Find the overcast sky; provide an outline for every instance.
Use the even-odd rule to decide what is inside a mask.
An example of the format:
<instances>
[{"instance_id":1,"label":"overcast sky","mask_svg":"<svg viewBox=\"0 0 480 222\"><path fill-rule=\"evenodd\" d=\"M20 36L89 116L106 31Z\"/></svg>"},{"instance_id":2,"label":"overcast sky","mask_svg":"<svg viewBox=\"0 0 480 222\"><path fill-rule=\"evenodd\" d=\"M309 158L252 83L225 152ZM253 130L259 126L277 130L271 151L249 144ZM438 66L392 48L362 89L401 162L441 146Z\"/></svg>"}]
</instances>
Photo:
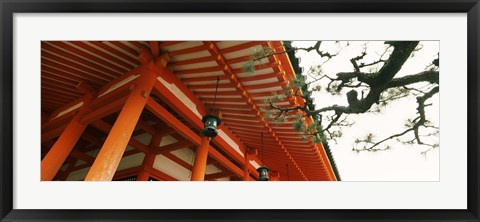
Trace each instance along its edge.
<instances>
[{"instance_id":1,"label":"overcast sky","mask_svg":"<svg viewBox=\"0 0 480 222\"><path fill-rule=\"evenodd\" d=\"M356 152L352 151L355 139L364 137L368 133L373 133L377 139L382 139L404 130L404 123L406 119L415 117L417 104L413 96L393 102L379 114L368 113L354 116L350 115L349 119L356 123L350 128L343 128L343 137L336 140L338 142L328 141L342 180L347 181L439 181L439 156L440 148L432 150L423 155L421 153L430 147L419 145L407 145L394 141L390 142L392 149L378 152ZM350 59L361 54L364 48L364 44L367 43L367 55L363 61L371 62L379 58L383 51L385 46L382 41L365 42L351 41L349 46L345 47L345 43L326 42L322 42L321 49L332 53L341 52L322 66L324 73L332 76L339 72L352 72L353 68ZM396 77L421 72L436 58L439 51L439 41L419 42L424 47L406 62ZM335 104L348 105L344 93L340 96L332 96L324 90L314 94L316 109ZM320 64L324 61L314 52L297 51L296 56L301 58L300 66L304 68L304 75L312 65ZM433 105L426 108L427 116L435 125L439 126L439 92L429 100ZM313 46L315 42L298 41L293 43L293 46L304 47ZM437 143L439 139L434 137L428 141ZM322 88L326 89L326 83L321 81ZM409 138L414 136L410 134Z\"/></svg>"}]
</instances>

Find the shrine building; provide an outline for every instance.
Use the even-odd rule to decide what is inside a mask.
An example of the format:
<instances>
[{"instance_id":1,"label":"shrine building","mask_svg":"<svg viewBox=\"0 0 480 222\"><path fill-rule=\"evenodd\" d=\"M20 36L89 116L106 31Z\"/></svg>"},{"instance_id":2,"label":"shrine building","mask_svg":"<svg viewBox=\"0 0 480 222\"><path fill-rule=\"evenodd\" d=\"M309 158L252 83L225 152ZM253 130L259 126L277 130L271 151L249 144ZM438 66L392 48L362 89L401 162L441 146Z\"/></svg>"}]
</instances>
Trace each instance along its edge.
<instances>
[{"instance_id":1,"label":"shrine building","mask_svg":"<svg viewBox=\"0 0 480 222\"><path fill-rule=\"evenodd\" d=\"M293 52L275 54L262 59L255 63L253 73L245 71L244 64L252 60L251 53L266 47L278 52L285 51L285 44L291 43L278 41L41 41L41 181L259 181L339 181L340 177L328 146L302 139L302 132L294 131L292 118L281 124L265 117L263 110L269 105L265 101L275 93L280 94L299 73L298 61ZM274 103L282 107L303 106L305 101L298 95ZM307 118L306 124L312 124L312 120Z\"/></svg>"}]
</instances>

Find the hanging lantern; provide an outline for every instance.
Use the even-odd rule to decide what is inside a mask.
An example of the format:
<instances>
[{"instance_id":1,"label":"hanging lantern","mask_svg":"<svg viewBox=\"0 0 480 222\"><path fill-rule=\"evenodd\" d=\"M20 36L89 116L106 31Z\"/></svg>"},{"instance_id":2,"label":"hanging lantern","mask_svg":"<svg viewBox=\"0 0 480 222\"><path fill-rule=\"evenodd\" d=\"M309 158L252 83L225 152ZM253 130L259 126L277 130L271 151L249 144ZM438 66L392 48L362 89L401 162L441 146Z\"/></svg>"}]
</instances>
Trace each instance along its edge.
<instances>
[{"instance_id":1,"label":"hanging lantern","mask_svg":"<svg viewBox=\"0 0 480 222\"><path fill-rule=\"evenodd\" d=\"M221 121L219 117L213 114L208 114L204 116L203 115L202 121L204 124L204 128L202 132L203 135L207 137L214 137L218 134L217 127L218 126L221 124ZM219 80L220 80L218 75L217 77L217 81L214 98L213 107L213 113L215 113L215 104L218 88Z\"/></svg>"},{"instance_id":2,"label":"hanging lantern","mask_svg":"<svg viewBox=\"0 0 480 222\"><path fill-rule=\"evenodd\" d=\"M205 115L202 119L203 124L204 122L204 128L202 132L203 135L209 137L214 137L218 134L217 127L217 126L221 124L221 122L220 118L215 115L209 114L207 115Z\"/></svg>"},{"instance_id":3,"label":"hanging lantern","mask_svg":"<svg viewBox=\"0 0 480 222\"><path fill-rule=\"evenodd\" d=\"M267 181L269 180L268 176L269 168L262 166L257 169L257 172L259 172L259 179L257 180L262 181Z\"/></svg>"}]
</instances>

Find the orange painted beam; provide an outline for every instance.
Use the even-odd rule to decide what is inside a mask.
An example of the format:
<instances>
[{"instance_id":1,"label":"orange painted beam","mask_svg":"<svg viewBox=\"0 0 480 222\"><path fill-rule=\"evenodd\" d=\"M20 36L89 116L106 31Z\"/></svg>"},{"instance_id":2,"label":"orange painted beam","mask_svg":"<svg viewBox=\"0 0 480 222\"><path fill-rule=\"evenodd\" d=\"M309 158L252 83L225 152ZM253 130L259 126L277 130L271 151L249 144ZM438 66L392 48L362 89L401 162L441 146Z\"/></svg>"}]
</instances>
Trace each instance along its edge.
<instances>
[{"instance_id":1,"label":"orange painted beam","mask_svg":"<svg viewBox=\"0 0 480 222\"><path fill-rule=\"evenodd\" d=\"M85 168L90 167L93 162L92 160L91 162L87 162L83 164L77 166L73 166L73 169L72 167L71 172L77 171ZM132 149L134 150L127 151L122 155L122 159L123 157L127 157L133 155L134 155L140 152L140 151L136 149Z\"/></svg>"},{"instance_id":2,"label":"orange painted beam","mask_svg":"<svg viewBox=\"0 0 480 222\"><path fill-rule=\"evenodd\" d=\"M61 135L64 130L68 125L64 125L54 129L47 132L42 132L41 139L41 143L45 143Z\"/></svg>"},{"instance_id":3,"label":"orange painted beam","mask_svg":"<svg viewBox=\"0 0 480 222\"><path fill-rule=\"evenodd\" d=\"M171 181L177 181L179 180L175 178L156 169L150 166L146 166L145 168L151 175L153 177L160 180Z\"/></svg>"},{"instance_id":4,"label":"orange painted beam","mask_svg":"<svg viewBox=\"0 0 480 222\"><path fill-rule=\"evenodd\" d=\"M250 56L241 56L243 57L239 57L226 60L227 63L231 65L233 64L246 62L247 61L251 60L253 58Z\"/></svg>"},{"instance_id":5,"label":"orange painted beam","mask_svg":"<svg viewBox=\"0 0 480 222\"><path fill-rule=\"evenodd\" d=\"M254 116L247 116L233 115L228 113L224 113L222 119L222 121L229 120L245 121L246 122L250 121L254 122L258 122L258 119Z\"/></svg>"},{"instance_id":6,"label":"orange painted beam","mask_svg":"<svg viewBox=\"0 0 480 222\"><path fill-rule=\"evenodd\" d=\"M271 83L261 84L255 85L245 86L245 90L249 91L254 90L270 88L277 88L282 87L278 84L280 83L273 82L275 83Z\"/></svg>"},{"instance_id":7,"label":"orange painted beam","mask_svg":"<svg viewBox=\"0 0 480 222\"><path fill-rule=\"evenodd\" d=\"M177 75L184 75L200 73L213 72L218 71L222 71L222 68L217 66L213 66L215 67L210 67L200 68L184 70L173 72Z\"/></svg>"},{"instance_id":8,"label":"orange painted beam","mask_svg":"<svg viewBox=\"0 0 480 222\"><path fill-rule=\"evenodd\" d=\"M134 149L124 152L124 155L123 153L122 158L125 157L133 155L142 152L138 149Z\"/></svg>"},{"instance_id":9,"label":"orange painted beam","mask_svg":"<svg viewBox=\"0 0 480 222\"><path fill-rule=\"evenodd\" d=\"M149 41L149 43L152 55L154 58L159 56L160 52L158 41Z\"/></svg>"},{"instance_id":10,"label":"orange painted beam","mask_svg":"<svg viewBox=\"0 0 480 222\"><path fill-rule=\"evenodd\" d=\"M70 156L76 159L81 160L85 162L93 162L95 158L84 153L80 152L77 150L73 150L70 154Z\"/></svg>"},{"instance_id":11,"label":"orange painted beam","mask_svg":"<svg viewBox=\"0 0 480 222\"><path fill-rule=\"evenodd\" d=\"M243 170L238 167L233 163L221 154L214 148L210 146L208 152L211 157L216 160L220 163L226 168L233 173L238 176L241 177L243 176Z\"/></svg>"},{"instance_id":12,"label":"orange painted beam","mask_svg":"<svg viewBox=\"0 0 480 222\"><path fill-rule=\"evenodd\" d=\"M103 85L99 91L98 94L100 97L97 98L92 105L94 105L98 103L100 107L105 101L113 100L119 97L111 97L118 94L122 95L120 97L124 95L128 95L131 89L131 85L135 82L138 77L139 73L138 74L138 69L134 69L130 71L129 71L118 77L114 80ZM121 94L123 93L121 92L127 92L125 93Z\"/></svg>"},{"instance_id":13,"label":"orange painted beam","mask_svg":"<svg viewBox=\"0 0 480 222\"><path fill-rule=\"evenodd\" d=\"M220 98L220 96L240 96L241 94L239 92L235 91L223 91L225 92L217 93L218 98ZM195 92L195 95L199 97L203 97L210 96L210 97L215 95L215 91L210 91L208 92ZM271 95L270 93L269 95Z\"/></svg>"},{"instance_id":14,"label":"orange painted beam","mask_svg":"<svg viewBox=\"0 0 480 222\"><path fill-rule=\"evenodd\" d=\"M132 176L136 175L141 169L142 168L138 166L136 167L128 168L126 169L115 172L115 173L112 179L115 180L117 180Z\"/></svg>"},{"instance_id":15,"label":"orange painted beam","mask_svg":"<svg viewBox=\"0 0 480 222\"><path fill-rule=\"evenodd\" d=\"M205 176L206 166L208 155L210 138L208 137L203 137L200 146L198 146L196 150L194 163L192 172L191 181L203 181Z\"/></svg>"},{"instance_id":16,"label":"orange painted beam","mask_svg":"<svg viewBox=\"0 0 480 222\"><path fill-rule=\"evenodd\" d=\"M222 49L221 52L223 54L230 53L232 52L241 50L250 48L259 46L264 43L266 42L264 41L252 41L244 43L234 46L233 46L226 48Z\"/></svg>"},{"instance_id":17,"label":"orange painted beam","mask_svg":"<svg viewBox=\"0 0 480 222\"><path fill-rule=\"evenodd\" d=\"M160 48L161 48L173 45L180 44L188 41L165 41L161 43L160 44Z\"/></svg>"},{"instance_id":18,"label":"orange painted beam","mask_svg":"<svg viewBox=\"0 0 480 222\"><path fill-rule=\"evenodd\" d=\"M216 84L208 84L204 85L192 85L187 87L192 90L207 89L215 90L216 86ZM230 89L235 88L235 85L234 85L230 83L225 83L227 84L220 84L218 85L218 89Z\"/></svg>"},{"instance_id":19,"label":"orange painted beam","mask_svg":"<svg viewBox=\"0 0 480 222\"><path fill-rule=\"evenodd\" d=\"M186 126L179 120L156 102L152 99L150 99L152 98L148 99L146 105L147 109L153 113L160 119L166 123L172 128L176 130L181 136L187 139L193 143L193 144L197 145L201 144L201 140L199 136L192 131L191 129Z\"/></svg>"},{"instance_id":20,"label":"orange painted beam","mask_svg":"<svg viewBox=\"0 0 480 222\"><path fill-rule=\"evenodd\" d=\"M169 64L169 67L176 67L180 66L193 64L197 63L201 63L205 62L214 61L215 59L210 56L206 56L206 57L197 58L184 60L176 62L173 62Z\"/></svg>"},{"instance_id":21,"label":"orange painted beam","mask_svg":"<svg viewBox=\"0 0 480 222\"><path fill-rule=\"evenodd\" d=\"M176 130L169 127L166 127L161 131L156 134L159 135L163 137L175 134L176 133L178 132L174 131Z\"/></svg>"},{"instance_id":22,"label":"orange painted beam","mask_svg":"<svg viewBox=\"0 0 480 222\"><path fill-rule=\"evenodd\" d=\"M169 53L171 57L186 54L193 53L202 51L206 50L206 47L204 45L200 45L200 46L179 50L172 52Z\"/></svg>"},{"instance_id":23,"label":"orange painted beam","mask_svg":"<svg viewBox=\"0 0 480 222\"><path fill-rule=\"evenodd\" d=\"M64 95L68 96L81 97L83 94L80 93L76 90L70 86L64 86L63 84L59 84L56 82L48 80L49 79L42 78L41 81L41 88L42 92L45 91L47 91L51 93L60 92L62 96Z\"/></svg>"},{"instance_id":24,"label":"orange painted beam","mask_svg":"<svg viewBox=\"0 0 480 222\"><path fill-rule=\"evenodd\" d=\"M106 82L110 80L113 77L106 75L105 75L100 72L96 71L92 68L86 67L77 63L73 62L51 53L44 50L42 50L42 64L46 64L50 66L59 67L64 67L63 68L75 70L77 72L79 71L84 74L80 76L82 76L86 75L89 78L95 79Z\"/></svg>"},{"instance_id":25,"label":"orange painted beam","mask_svg":"<svg viewBox=\"0 0 480 222\"><path fill-rule=\"evenodd\" d=\"M136 47L137 47L137 50L143 46L145 46L139 41L129 41L127 42L131 44Z\"/></svg>"},{"instance_id":26,"label":"orange painted beam","mask_svg":"<svg viewBox=\"0 0 480 222\"><path fill-rule=\"evenodd\" d=\"M159 154L163 154L171 152L175 150L191 147L194 145L191 141L187 140L182 140L184 141L181 141L167 145L161 147L157 147L152 150L154 154L158 155Z\"/></svg>"},{"instance_id":27,"label":"orange painted beam","mask_svg":"<svg viewBox=\"0 0 480 222\"><path fill-rule=\"evenodd\" d=\"M130 53L131 55L138 56L138 52L134 49L133 49L126 45L126 42L120 41L111 41L108 43L110 43Z\"/></svg>"},{"instance_id":28,"label":"orange painted beam","mask_svg":"<svg viewBox=\"0 0 480 222\"><path fill-rule=\"evenodd\" d=\"M98 120L102 118L118 111L121 110L127 98L126 97L118 100L114 100L109 102L103 106L91 112L90 112L83 117L81 121L86 124Z\"/></svg>"},{"instance_id":29,"label":"orange painted beam","mask_svg":"<svg viewBox=\"0 0 480 222\"><path fill-rule=\"evenodd\" d=\"M150 148L147 146L143 144L134 138L130 138L130 139L127 144L137 149L146 154L150 152ZM91 123L91 125L105 133L109 134L112 128L109 124L101 120L97 120L97 121Z\"/></svg>"},{"instance_id":30,"label":"orange painted beam","mask_svg":"<svg viewBox=\"0 0 480 222\"><path fill-rule=\"evenodd\" d=\"M66 94L61 94L55 91L50 90L42 88L41 90L42 90L41 98L53 104L57 104L57 106L60 106L64 104L77 98L79 97L75 96L74 96Z\"/></svg>"},{"instance_id":31,"label":"orange painted beam","mask_svg":"<svg viewBox=\"0 0 480 222\"><path fill-rule=\"evenodd\" d=\"M86 81L94 87L99 87L106 82L102 81L97 82L93 79L82 78L75 72L70 72L68 71L72 71L72 69L67 70L63 70L62 67L56 67L56 65L51 63L47 64L51 61L46 61L46 64L42 63L41 66L41 74L45 76L45 77L54 78L56 77L57 80L74 81L77 83L81 81Z\"/></svg>"},{"instance_id":32,"label":"orange painted beam","mask_svg":"<svg viewBox=\"0 0 480 222\"><path fill-rule=\"evenodd\" d=\"M105 50L105 51L109 52L117 57L121 58L123 60L121 61L126 61L130 63L133 63L135 67L136 66L139 65L139 61L127 55L115 48L108 44L107 45L107 41L89 41L89 43L94 45Z\"/></svg>"},{"instance_id":33,"label":"orange painted beam","mask_svg":"<svg viewBox=\"0 0 480 222\"><path fill-rule=\"evenodd\" d=\"M133 132L140 116L145 106L146 102L153 87L156 77L155 73L145 66L140 66L141 75L136 81L135 87L127 99L124 106L118 116L109 134L96 159L89 171L85 179L87 181L108 181L112 179Z\"/></svg>"},{"instance_id":34,"label":"orange painted beam","mask_svg":"<svg viewBox=\"0 0 480 222\"><path fill-rule=\"evenodd\" d=\"M108 134L110 131L112 127L112 126L102 120L98 120L93 122L89 125L91 125L103 132Z\"/></svg>"},{"instance_id":35,"label":"orange painted beam","mask_svg":"<svg viewBox=\"0 0 480 222\"><path fill-rule=\"evenodd\" d=\"M221 172L219 173L215 173L206 175L205 177L205 181L210 181L215 180L219 178L230 177L230 176L234 176L234 174L230 172Z\"/></svg>"},{"instance_id":36,"label":"orange painted beam","mask_svg":"<svg viewBox=\"0 0 480 222\"><path fill-rule=\"evenodd\" d=\"M233 173L232 173L218 161L210 157L209 157L207 161L207 165L211 165L210 164L214 166L220 170L222 172L229 172L233 175L235 174Z\"/></svg>"},{"instance_id":37,"label":"orange painted beam","mask_svg":"<svg viewBox=\"0 0 480 222\"><path fill-rule=\"evenodd\" d=\"M222 110L236 110L245 111L249 113L253 110L252 109L250 106L246 105L241 105L223 104L216 104L215 107ZM206 105L207 108L211 108L213 106L211 105Z\"/></svg>"},{"instance_id":38,"label":"orange painted beam","mask_svg":"<svg viewBox=\"0 0 480 222\"><path fill-rule=\"evenodd\" d=\"M119 75L118 74L118 73L111 71L111 70L87 60L70 53L67 52L61 49L57 48L49 41L42 41L41 45L41 49L44 51L48 51L49 53L53 53L64 58L67 58L76 62L87 65L87 66L95 69L100 71L101 73L105 73L111 76Z\"/></svg>"},{"instance_id":39,"label":"orange painted beam","mask_svg":"<svg viewBox=\"0 0 480 222\"><path fill-rule=\"evenodd\" d=\"M214 81L216 85L216 83L217 77L218 77L220 81L228 79L228 78L222 75L223 76L213 76L197 77L188 78L188 76L184 76L186 77L182 78L182 82L186 83L199 82L210 81ZM218 95L216 96L220 96L222 95Z\"/></svg>"},{"instance_id":40,"label":"orange painted beam","mask_svg":"<svg viewBox=\"0 0 480 222\"><path fill-rule=\"evenodd\" d=\"M227 125L235 125L244 126L249 127L247 126L254 127L258 127L265 128L265 124L262 123L258 121L258 120L254 122L250 121L242 121L229 119L224 121Z\"/></svg>"},{"instance_id":41,"label":"orange painted beam","mask_svg":"<svg viewBox=\"0 0 480 222\"><path fill-rule=\"evenodd\" d=\"M48 80L52 82L52 83L56 83L66 85L73 87L79 82L70 79L64 78L50 74L49 73L42 70L41 75L41 81Z\"/></svg>"},{"instance_id":42,"label":"orange painted beam","mask_svg":"<svg viewBox=\"0 0 480 222\"><path fill-rule=\"evenodd\" d=\"M60 41L48 41L48 44L50 44L53 46L61 48L80 56L89 59L93 58L92 57L92 55L86 52L71 45L70 46L71 42L68 43ZM120 68L122 67L117 66L106 61L100 60L95 60L94 58L94 62L95 61L103 66L105 66L116 71L116 72L121 73L125 72L127 70Z\"/></svg>"},{"instance_id":43,"label":"orange painted beam","mask_svg":"<svg viewBox=\"0 0 480 222\"><path fill-rule=\"evenodd\" d=\"M280 64L278 63L272 62L274 63L268 63L264 64L256 65L253 67L255 71L256 70L260 70L264 69L277 67ZM244 69L242 68L238 68L234 69L231 69L233 73L245 73ZM277 84L279 84L278 82Z\"/></svg>"},{"instance_id":44,"label":"orange painted beam","mask_svg":"<svg viewBox=\"0 0 480 222\"><path fill-rule=\"evenodd\" d=\"M276 73L272 73L259 75L252 74L254 75L238 78L243 82L258 81L262 80L271 79L273 78L278 79L278 76L280 76L284 74L284 72L280 72ZM272 95L271 92L270 95Z\"/></svg>"},{"instance_id":45,"label":"orange painted beam","mask_svg":"<svg viewBox=\"0 0 480 222\"><path fill-rule=\"evenodd\" d=\"M81 114L80 114L75 117L72 120L67 126L50 150L41 162L41 181L47 181L52 180L60 169L62 165L69 155L72 150L85 129L86 125L80 123L79 121Z\"/></svg>"},{"instance_id":46,"label":"orange painted beam","mask_svg":"<svg viewBox=\"0 0 480 222\"><path fill-rule=\"evenodd\" d=\"M163 155L169 159L173 161L186 169L191 171L193 169L192 165L191 165L178 157L171 153L164 153L161 155ZM208 165L208 162L207 163Z\"/></svg>"},{"instance_id":47,"label":"orange painted beam","mask_svg":"<svg viewBox=\"0 0 480 222\"><path fill-rule=\"evenodd\" d=\"M223 98L217 97L216 99L214 98L205 98L201 100L205 103L213 104L215 102L219 104L248 104L241 98Z\"/></svg>"},{"instance_id":48,"label":"orange painted beam","mask_svg":"<svg viewBox=\"0 0 480 222\"><path fill-rule=\"evenodd\" d=\"M146 154L149 154L151 150L151 148L150 147L145 145L137 140L133 138L130 138L129 142L128 140L128 145L129 145L137 149Z\"/></svg>"},{"instance_id":49,"label":"orange painted beam","mask_svg":"<svg viewBox=\"0 0 480 222\"><path fill-rule=\"evenodd\" d=\"M152 126L147 123L147 122L140 119L137 124L138 126L147 132L152 135L156 135L157 133L156 129Z\"/></svg>"},{"instance_id":50,"label":"orange painted beam","mask_svg":"<svg viewBox=\"0 0 480 222\"><path fill-rule=\"evenodd\" d=\"M130 69L134 68L134 65L132 65L108 53L94 47L90 45L90 41L89 43L78 41L70 41L70 43L76 45L93 53L102 57L106 58L111 61L115 63L115 64L125 68ZM92 55L88 54L87 57L88 58L94 60L96 60L92 58L96 58Z\"/></svg>"},{"instance_id":51,"label":"orange painted beam","mask_svg":"<svg viewBox=\"0 0 480 222\"><path fill-rule=\"evenodd\" d=\"M42 130L44 129L46 130L52 128L56 123L56 121L59 121L66 115L74 113L74 111L75 111L82 107L80 107L73 109L69 112L66 113L61 116L57 116L62 112L66 112L66 110L82 102L86 103L85 102L86 100L86 96L80 98L68 103L69 104L64 105L57 110L54 111L48 116L47 121L46 123L42 125Z\"/></svg>"}]
</instances>

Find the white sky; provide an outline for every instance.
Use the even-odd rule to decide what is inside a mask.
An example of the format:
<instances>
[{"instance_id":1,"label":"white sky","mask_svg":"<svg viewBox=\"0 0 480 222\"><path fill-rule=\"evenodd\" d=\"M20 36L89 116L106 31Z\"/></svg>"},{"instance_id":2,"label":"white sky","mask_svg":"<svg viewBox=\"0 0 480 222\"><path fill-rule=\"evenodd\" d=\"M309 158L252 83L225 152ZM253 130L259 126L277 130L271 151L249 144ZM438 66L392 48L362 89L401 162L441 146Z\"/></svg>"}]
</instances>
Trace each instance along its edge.
<instances>
[{"instance_id":1,"label":"white sky","mask_svg":"<svg viewBox=\"0 0 480 222\"><path fill-rule=\"evenodd\" d=\"M418 145L406 145L392 140L388 141L393 149L377 152L353 152L352 148L356 138L362 138L370 132L376 135L375 139L379 140L404 130L404 123L406 119L416 117L416 111L417 103L413 96L392 103L379 114L370 114L350 115L349 120L356 122L351 128L343 127L343 137L337 139L337 143L329 141L330 147L340 174L342 181L439 181L439 156L440 148L429 151L425 156L420 153L431 147ZM339 52L339 44L324 41L321 46L321 50L332 53L341 52L321 67L324 73L333 77L337 72L352 72L353 68L350 59L361 54L365 42L351 41L349 46L343 48ZM396 77L420 72L437 57L439 50L439 41L419 42L424 47L406 62ZM346 90L342 91L342 96L332 96L324 90L314 93L315 102L317 109L335 104L348 105L345 94ZM300 50L295 55L301 59L300 67L303 67L305 76L311 66L324 62L314 51L309 53ZM385 45L381 41L368 42L367 55L362 61L371 62L377 59L383 53ZM429 100L433 105L426 108L427 119L431 120L435 125L439 127L439 92ZM313 46L315 42L299 41L293 43L293 46L304 47ZM327 87L326 82L320 82L323 90ZM413 134L408 134L407 138L413 138ZM438 142L438 138L432 138L433 140Z\"/></svg>"}]
</instances>

